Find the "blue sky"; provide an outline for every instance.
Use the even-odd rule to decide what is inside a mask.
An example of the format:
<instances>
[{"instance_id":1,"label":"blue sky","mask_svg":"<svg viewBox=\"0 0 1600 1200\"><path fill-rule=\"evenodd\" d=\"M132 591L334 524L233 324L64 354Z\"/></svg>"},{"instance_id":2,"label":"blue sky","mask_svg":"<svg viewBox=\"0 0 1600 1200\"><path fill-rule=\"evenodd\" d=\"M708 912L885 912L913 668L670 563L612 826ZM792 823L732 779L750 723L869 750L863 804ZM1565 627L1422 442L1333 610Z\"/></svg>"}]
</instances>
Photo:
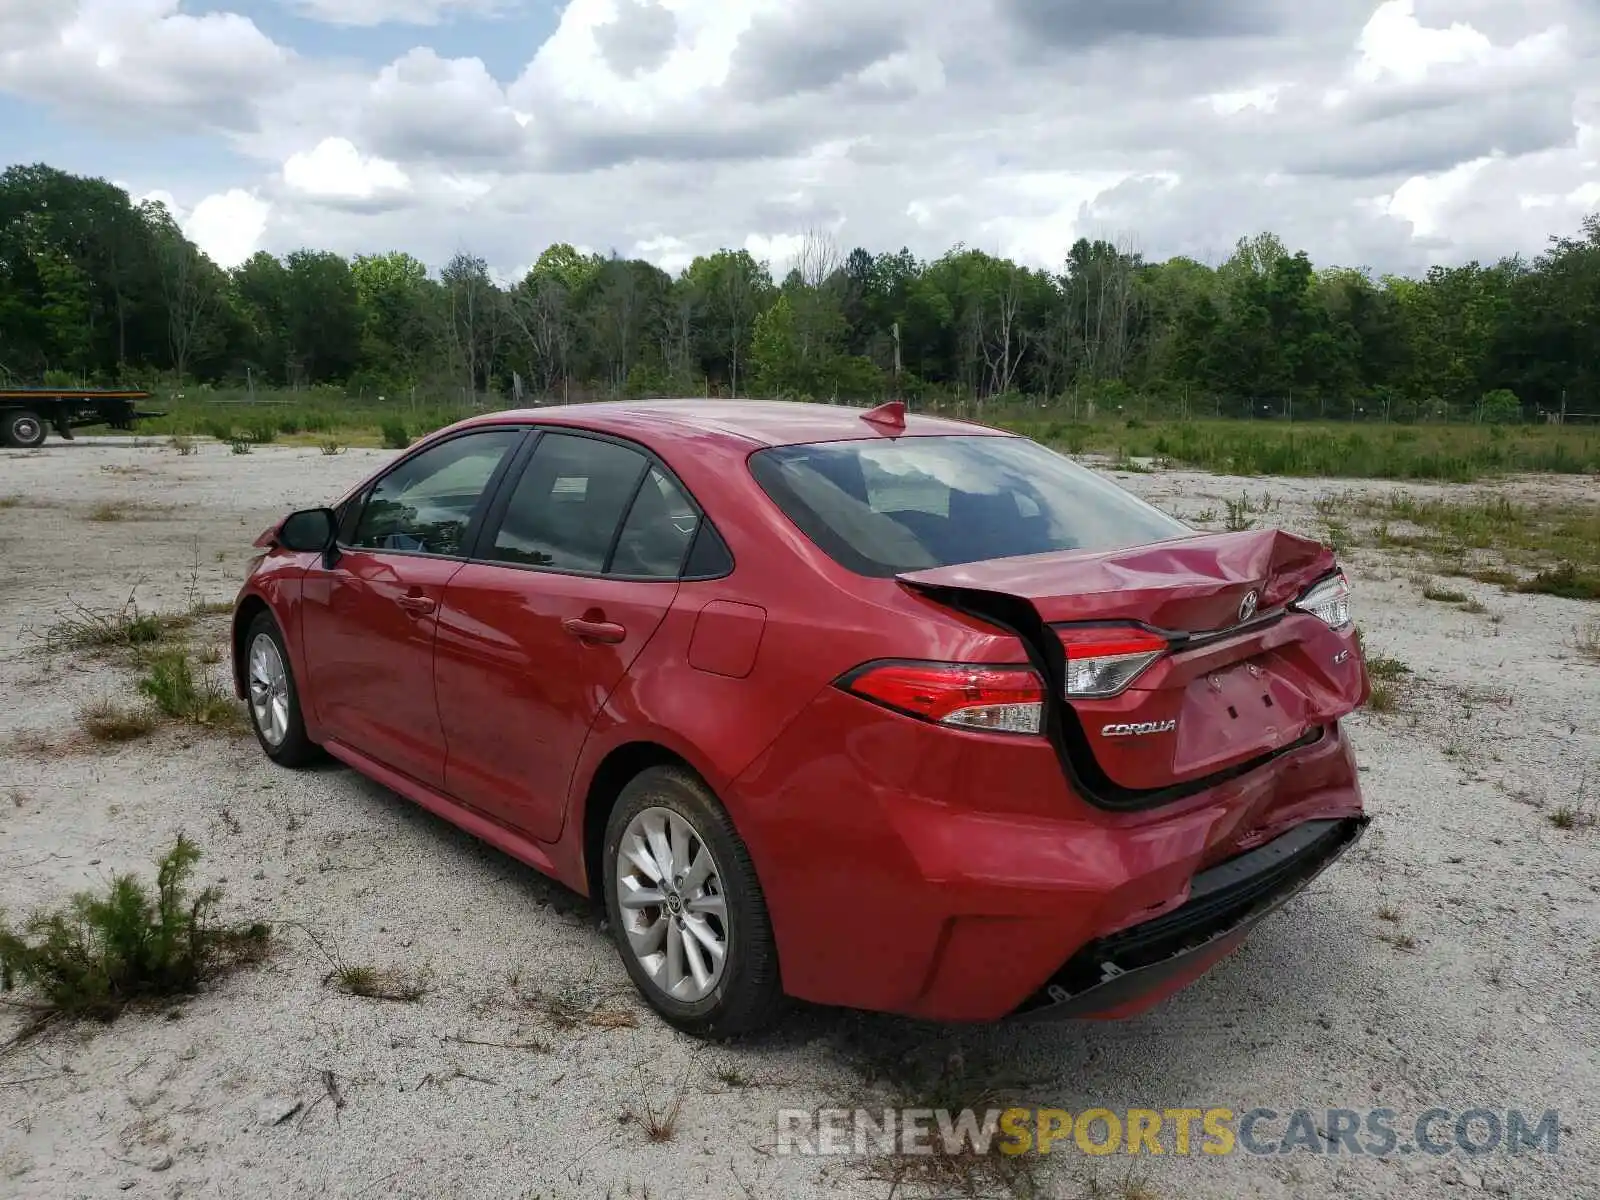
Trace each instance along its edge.
<instances>
[{"instance_id":1,"label":"blue sky","mask_svg":"<svg viewBox=\"0 0 1600 1200\"><path fill-rule=\"evenodd\" d=\"M1108 237L1153 257L1225 258L1237 240L1270 229L1321 264L1418 273L1432 264L1538 253L1550 235L1571 233L1600 200L1600 8L1588 0L1232 0L1202 5L1189 0L970 0L938 6L915 0L14 0L0 4L0 158L106 177L169 204L189 235L224 266L260 249L408 250L434 266L467 249L514 276L553 241L650 258L672 271L719 247L743 247L783 268L808 238L937 256L956 242L1055 268L1077 237Z\"/></svg>"},{"instance_id":2,"label":"blue sky","mask_svg":"<svg viewBox=\"0 0 1600 1200\"><path fill-rule=\"evenodd\" d=\"M356 64L373 72L420 45L448 58L478 58L491 74L505 83L515 78L555 27L561 5L544 0L508 3L491 15L462 14L431 24L390 20L368 25L340 24L308 17L295 0L185 0L178 11L195 16L232 13L250 19L269 39L315 62ZM246 175L253 169L248 157L235 152L228 139L202 132L176 133L156 124L136 130L95 120L61 114L60 106L0 92L0 163L45 161L61 169L119 180L139 189L184 193L207 189Z\"/></svg>"},{"instance_id":3,"label":"blue sky","mask_svg":"<svg viewBox=\"0 0 1600 1200\"><path fill-rule=\"evenodd\" d=\"M545 0L506 4L498 14L484 16L466 12L429 25L389 20L375 25L343 25L308 18L298 6L284 0L200 0L183 5L183 11L196 14L230 12L250 18L270 39L318 58L350 60L378 68L417 46L428 46L446 58L476 57L501 81L513 80L553 30L562 5Z\"/></svg>"}]
</instances>

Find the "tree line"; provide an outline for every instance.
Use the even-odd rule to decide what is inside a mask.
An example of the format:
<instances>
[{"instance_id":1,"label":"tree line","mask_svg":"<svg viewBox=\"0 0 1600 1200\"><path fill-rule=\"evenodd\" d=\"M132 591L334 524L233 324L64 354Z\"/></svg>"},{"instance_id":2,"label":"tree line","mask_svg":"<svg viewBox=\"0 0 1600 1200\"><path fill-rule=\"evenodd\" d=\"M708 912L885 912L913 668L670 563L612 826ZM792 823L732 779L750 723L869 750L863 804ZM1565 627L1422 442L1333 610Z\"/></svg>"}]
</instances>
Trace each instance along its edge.
<instances>
[{"instance_id":1,"label":"tree line","mask_svg":"<svg viewBox=\"0 0 1600 1200\"><path fill-rule=\"evenodd\" d=\"M1141 402L1192 415L1272 414L1407 420L1453 413L1494 421L1600 408L1600 213L1585 220L1577 237L1554 236L1543 255L1433 269L1420 279L1317 266L1269 233L1246 239L1217 267L1180 257L1157 262L1113 241L1080 239L1058 269L1035 269L959 245L931 262L909 252L842 251L828 236L811 233L781 279L744 249L701 256L675 277L649 262L550 245L520 281L498 282L482 258L462 252L436 272L403 251L347 257L313 249L257 255L227 271L202 254L159 202L136 203L109 182L22 164L0 173L0 380L13 384L52 382L339 388L361 397L576 398L673 394L761 395L824 399L1068 400L1085 415Z\"/></svg>"}]
</instances>

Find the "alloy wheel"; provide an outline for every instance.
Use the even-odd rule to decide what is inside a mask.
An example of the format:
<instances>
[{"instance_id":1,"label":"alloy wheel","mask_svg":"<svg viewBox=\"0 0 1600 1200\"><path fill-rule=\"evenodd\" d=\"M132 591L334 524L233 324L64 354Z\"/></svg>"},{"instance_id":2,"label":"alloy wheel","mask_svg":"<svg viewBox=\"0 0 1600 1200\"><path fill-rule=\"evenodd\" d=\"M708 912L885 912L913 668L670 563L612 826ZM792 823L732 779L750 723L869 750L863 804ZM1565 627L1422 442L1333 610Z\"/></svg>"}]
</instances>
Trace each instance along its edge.
<instances>
[{"instance_id":1,"label":"alloy wheel","mask_svg":"<svg viewBox=\"0 0 1600 1200\"><path fill-rule=\"evenodd\" d=\"M727 910L720 871L706 842L683 816L667 808L653 807L639 812L629 823L618 846L615 885L627 944L648 978L667 997L687 1004L702 1001L716 989L725 971L730 943Z\"/></svg>"},{"instance_id":2,"label":"alloy wheel","mask_svg":"<svg viewBox=\"0 0 1600 1200\"><path fill-rule=\"evenodd\" d=\"M253 641L249 656L249 697L253 719L263 739L275 749L284 742L289 730L290 706L288 675L277 642L268 633L260 633Z\"/></svg>"}]
</instances>

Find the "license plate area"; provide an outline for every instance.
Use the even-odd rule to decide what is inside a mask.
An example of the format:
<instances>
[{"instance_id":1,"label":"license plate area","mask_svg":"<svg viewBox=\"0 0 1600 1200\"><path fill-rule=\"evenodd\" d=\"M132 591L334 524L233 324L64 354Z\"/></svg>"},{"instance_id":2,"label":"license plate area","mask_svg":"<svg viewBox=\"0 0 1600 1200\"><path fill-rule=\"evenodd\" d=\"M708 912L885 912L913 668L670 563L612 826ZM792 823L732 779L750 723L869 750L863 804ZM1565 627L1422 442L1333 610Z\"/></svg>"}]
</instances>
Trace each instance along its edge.
<instances>
[{"instance_id":1,"label":"license plate area","mask_svg":"<svg viewBox=\"0 0 1600 1200\"><path fill-rule=\"evenodd\" d=\"M1178 750L1179 768L1184 771L1211 769L1245 757L1273 751L1303 735L1306 727L1307 703L1305 695L1259 657L1215 669L1192 680L1188 686Z\"/></svg>"}]
</instances>

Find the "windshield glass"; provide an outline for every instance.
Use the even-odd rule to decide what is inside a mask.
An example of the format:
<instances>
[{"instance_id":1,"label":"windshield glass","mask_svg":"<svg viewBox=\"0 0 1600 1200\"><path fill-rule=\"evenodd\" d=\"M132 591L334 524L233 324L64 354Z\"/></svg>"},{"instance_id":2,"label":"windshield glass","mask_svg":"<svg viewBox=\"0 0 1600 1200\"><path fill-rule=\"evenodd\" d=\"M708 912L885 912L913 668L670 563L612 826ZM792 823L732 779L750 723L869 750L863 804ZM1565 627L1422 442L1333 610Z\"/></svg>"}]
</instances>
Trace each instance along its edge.
<instances>
[{"instance_id":1,"label":"windshield glass","mask_svg":"<svg viewBox=\"0 0 1600 1200\"><path fill-rule=\"evenodd\" d=\"M783 446L760 451L749 460L756 481L808 537L844 567L873 577L992 559L1062 551L1115 549L1183 536L1192 530L1089 470L1029 439L995 436L942 436Z\"/></svg>"}]
</instances>

